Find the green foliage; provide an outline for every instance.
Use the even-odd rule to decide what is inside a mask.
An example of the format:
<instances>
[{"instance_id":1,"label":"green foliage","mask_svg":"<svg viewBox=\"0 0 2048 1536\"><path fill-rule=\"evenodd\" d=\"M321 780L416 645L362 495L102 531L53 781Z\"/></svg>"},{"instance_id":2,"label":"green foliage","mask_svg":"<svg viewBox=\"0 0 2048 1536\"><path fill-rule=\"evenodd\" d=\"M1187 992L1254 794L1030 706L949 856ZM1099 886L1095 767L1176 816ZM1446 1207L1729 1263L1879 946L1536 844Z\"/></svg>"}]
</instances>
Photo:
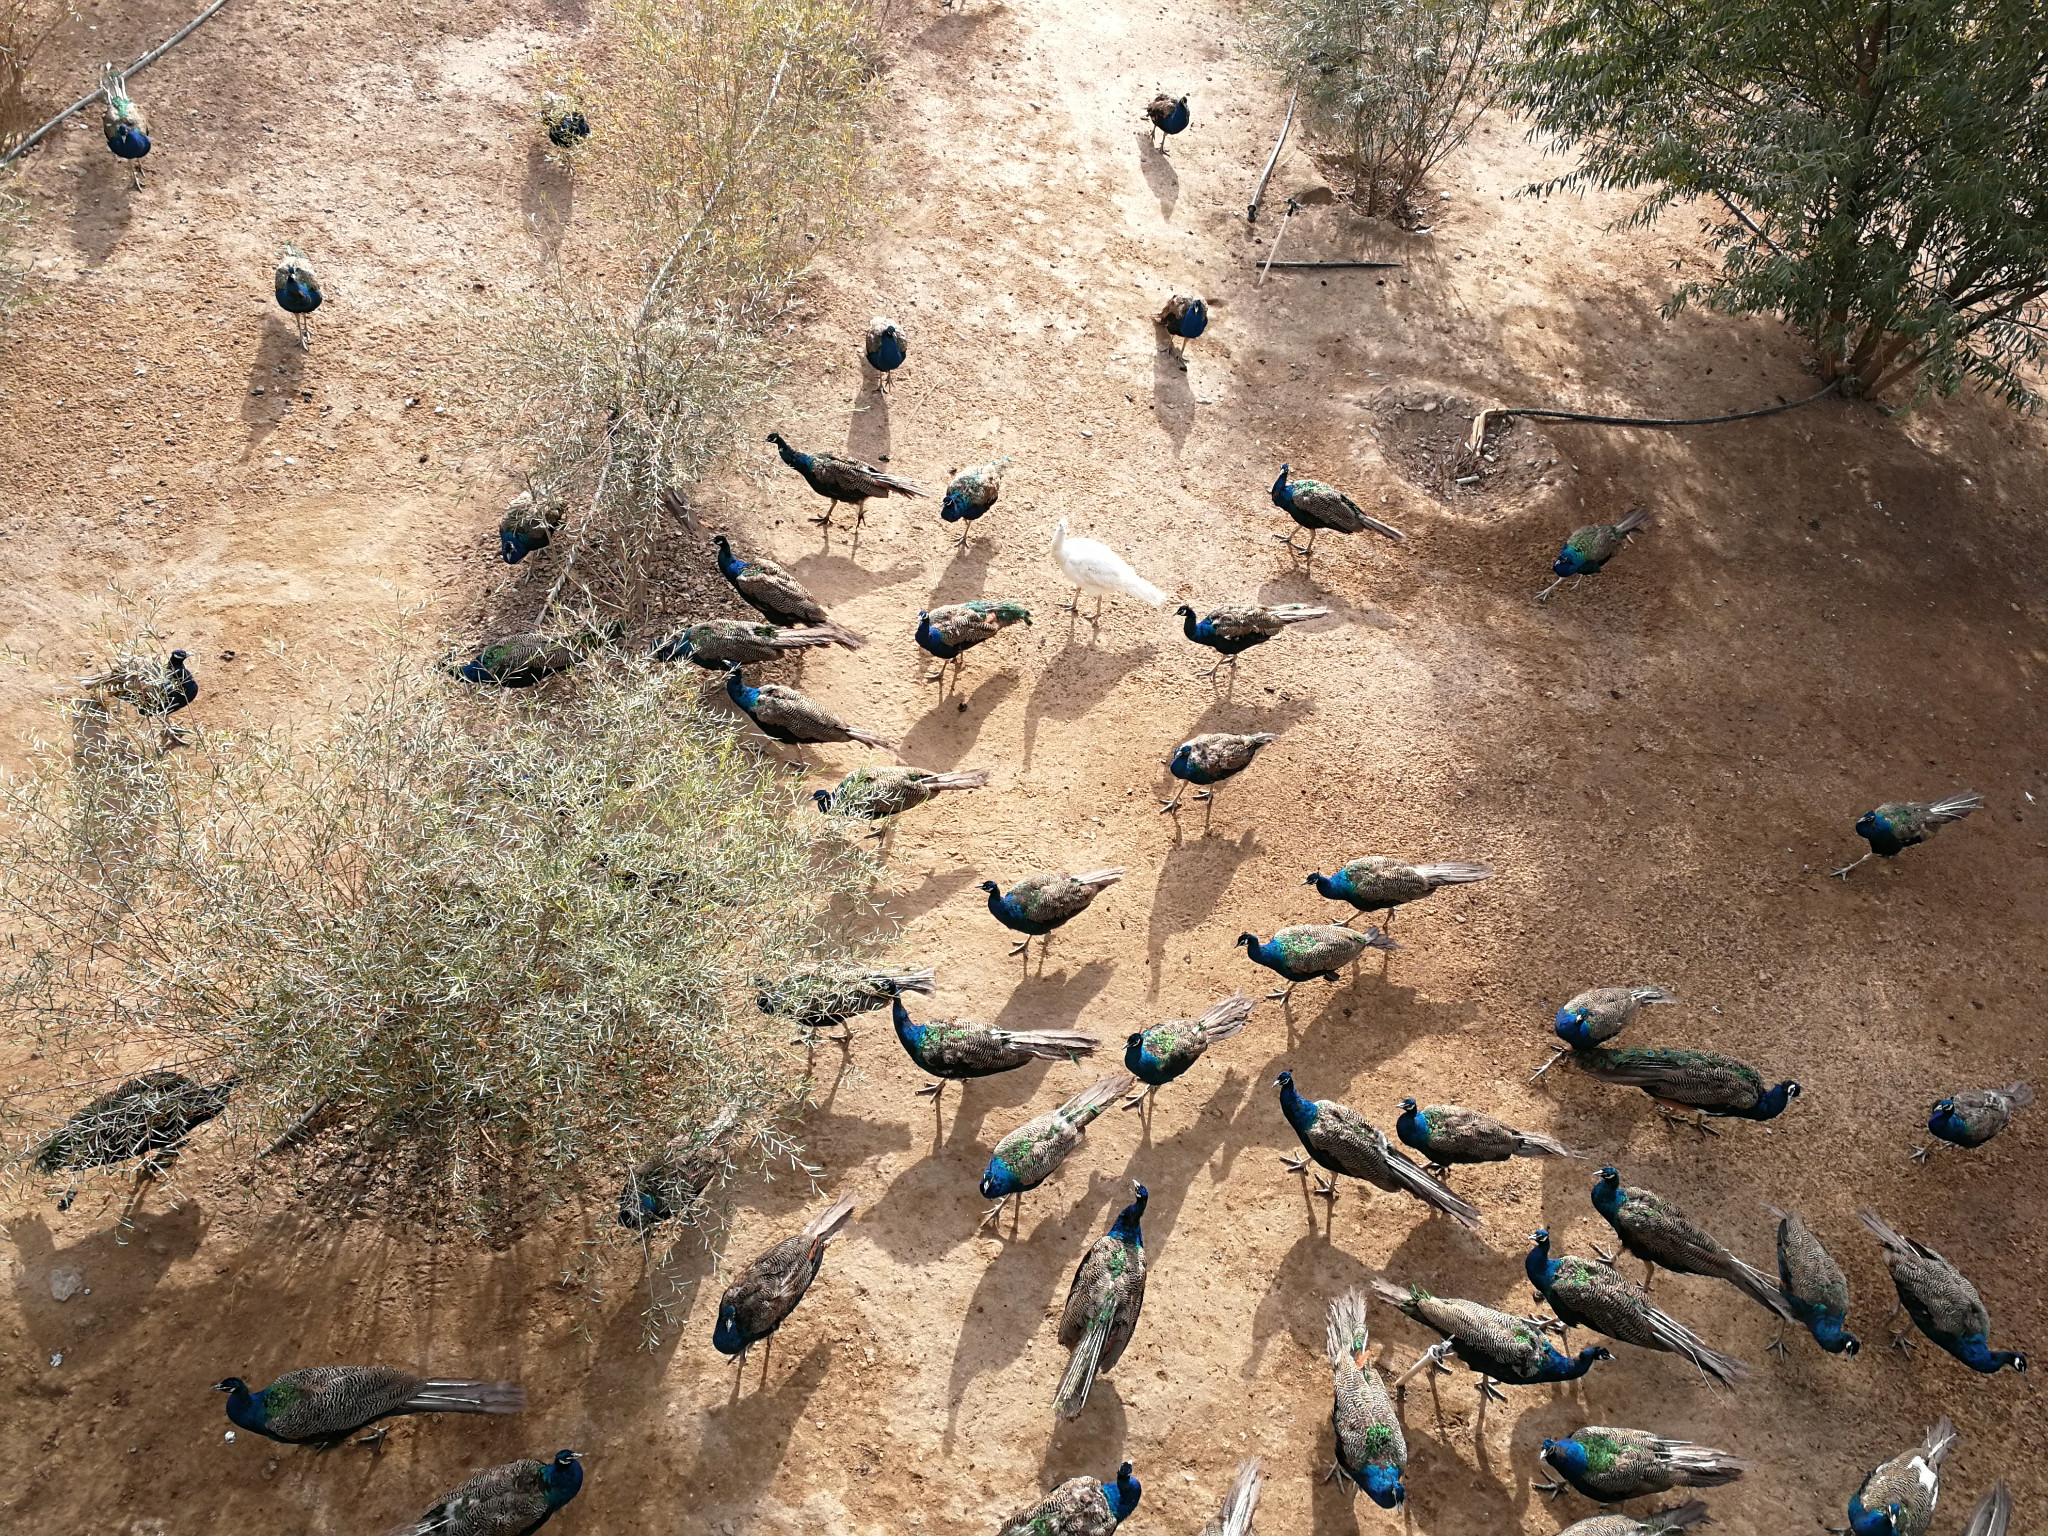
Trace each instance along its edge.
<instances>
[{"instance_id":1,"label":"green foliage","mask_svg":"<svg viewBox=\"0 0 2048 1536\"><path fill-rule=\"evenodd\" d=\"M2034 399L2025 371L2042 360L2041 300L2048 283L2048 12L2035 0L1626 0L1546 0L1511 98L1579 162L1551 187L1650 189L1633 218L1646 223L1680 200L1710 208L1704 227L1723 258L1718 274L1678 289L1669 308L1697 302L1729 313L1777 313L1811 337L1825 373L1866 394L1912 378L1920 389L1950 392L1972 376L2018 405Z\"/></svg>"},{"instance_id":2,"label":"green foliage","mask_svg":"<svg viewBox=\"0 0 2048 1536\"><path fill-rule=\"evenodd\" d=\"M1404 216L1410 199L1432 167L1462 144L1497 90L1496 73L1509 32L1510 7L1502 0L1257 0L1254 47L1287 80L1298 85L1309 128L1343 157L1353 200L1364 212Z\"/></svg>"},{"instance_id":3,"label":"green foliage","mask_svg":"<svg viewBox=\"0 0 2048 1536\"><path fill-rule=\"evenodd\" d=\"M0 910L9 938L0 998L48 1072L82 1083L122 1072L106 1048L120 1041L119 1062L173 1066L197 1078L240 1075L229 1118L266 1142L295 1127L404 1151L408 1197L434 1219L500 1227L512 1198L541 1184L557 1194L616 1190L631 1159L730 1105L757 1132L794 1107L808 1085L803 1055L756 1006L757 978L852 958L840 939L877 868L699 703L695 680L680 669L598 658L538 696L469 690L414 662L395 663L319 737L201 735L170 751L133 713L101 714L74 756L46 749L0 787Z\"/></svg>"}]
</instances>

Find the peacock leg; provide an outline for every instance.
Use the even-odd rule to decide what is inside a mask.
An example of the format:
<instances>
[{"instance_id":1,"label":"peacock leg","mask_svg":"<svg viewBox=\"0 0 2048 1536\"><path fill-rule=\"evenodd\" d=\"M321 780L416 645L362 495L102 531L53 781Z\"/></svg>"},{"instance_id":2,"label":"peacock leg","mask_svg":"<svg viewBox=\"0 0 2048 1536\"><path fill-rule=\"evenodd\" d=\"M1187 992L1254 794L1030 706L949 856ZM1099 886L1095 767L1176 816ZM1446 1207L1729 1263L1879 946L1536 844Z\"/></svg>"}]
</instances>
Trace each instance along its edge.
<instances>
[{"instance_id":1,"label":"peacock leg","mask_svg":"<svg viewBox=\"0 0 2048 1536\"><path fill-rule=\"evenodd\" d=\"M1563 583L1564 577L1557 577L1552 583L1536 596L1535 601L1539 603L1546 602L1557 587Z\"/></svg>"},{"instance_id":2,"label":"peacock leg","mask_svg":"<svg viewBox=\"0 0 2048 1536\"><path fill-rule=\"evenodd\" d=\"M1849 865L1832 871L1833 877L1840 878L1845 880L1851 871L1872 856L1869 851L1863 856Z\"/></svg>"},{"instance_id":3,"label":"peacock leg","mask_svg":"<svg viewBox=\"0 0 2048 1536\"><path fill-rule=\"evenodd\" d=\"M1488 1399L1506 1404L1508 1399L1504 1393L1500 1392L1491 1379L1482 1375L1479 1379L1479 1393L1483 1402Z\"/></svg>"},{"instance_id":4,"label":"peacock leg","mask_svg":"<svg viewBox=\"0 0 2048 1536\"><path fill-rule=\"evenodd\" d=\"M1305 1171L1310 1160L1306 1155L1298 1156L1290 1156L1282 1153L1281 1160L1290 1172L1299 1174Z\"/></svg>"},{"instance_id":5,"label":"peacock leg","mask_svg":"<svg viewBox=\"0 0 2048 1536\"><path fill-rule=\"evenodd\" d=\"M1169 801L1161 800L1162 809L1161 814L1177 811L1185 794L1185 784L1177 792L1175 797Z\"/></svg>"},{"instance_id":6,"label":"peacock leg","mask_svg":"<svg viewBox=\"0 0 2048 1536\"><path fill-rule=\"evenodd\" d=\"M1789 1352L1784 1339L1784 1331L1781 1327L1777 1336L1765 1347L1770 1351L1776 1354L1782 1359L1788 1358Z\"/></svg>"},{"instance_id":7,"label":"peacock leg","mask_svg":"<svg viewBox=\"0 0 2048 1536\"><path fill-rule=\"evenodd\" d=\"M1562 1059L1571 1054L1570 1049L1563 1047L1554 1047L1552 1056L1528 1079L1531 1083L1541 1077Z\"/></svg>"},{"instance_id":8,"label":"peacock leg","mask_svg":"<svg viewBox=\"0 0 2048 1536\"><path fill-rule=\"evenodd\" d=\"M931 1097L934 1101L935 1107L946 1085L945 1079L936 1079L931 1083L915 1091L917 1096Z\"/></svg>"},{"instance_id":9,"label":"peacock leg","mask_svg":"<svg viewBox=\"0 0 2048 1536\"><path fill-rule=\"evenodd\" d=\"M302 314L298 316L299 338L301 342L302 350L310 350L310 329L308 317Z\"/></svg>"},{"instance_id":10,"label":"peacock leg","mask_svg":"<svg viewBox=\"0 0 2048 1536\"><path fill-rule=\"evenodd\" d=\"M1567 1484L1561 1479L1544 1482L1532 1482L1531 1486L1548 1494L1554 1499L1563 1495L1567 1490Z\"/></svg>"}]
</instances>

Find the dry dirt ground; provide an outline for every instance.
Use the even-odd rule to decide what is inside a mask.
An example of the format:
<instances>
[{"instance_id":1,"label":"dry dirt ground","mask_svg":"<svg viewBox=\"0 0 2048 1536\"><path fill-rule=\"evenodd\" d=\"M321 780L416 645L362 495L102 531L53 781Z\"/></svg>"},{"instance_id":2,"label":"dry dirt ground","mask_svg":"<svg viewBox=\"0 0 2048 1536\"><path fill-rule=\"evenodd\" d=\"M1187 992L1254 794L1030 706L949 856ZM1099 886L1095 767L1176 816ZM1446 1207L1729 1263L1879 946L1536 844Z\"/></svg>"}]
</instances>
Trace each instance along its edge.
<instances>
[{"instance_id":1,"label":"dry dirt ground","mask_svg":"<svg viewBox=\"0 0 2048 1536\"><path fill-rule=\"evenodd\" d=\"M1134 1532L1199 1529L1245 1453L1265 1459L1265 1532L1548 1533L1592 1509L1532 1492L1537 1441L1588 1422L1638 1425L1741 1452L1757 1469L1709 1501L1725 1529L1796 1534L1836 1520L1863 1472L1947 1412L1962 1430L1936 1530L1947 1536L1994 1475L2014 1484L2022 1531L2042 1523L2044 1411L2032 1380L1885 1349L1889 1286L1854 1211L1867 1203L1956 1260L1980 1285L2003 1344L2044 1344L2039 1170L2048 1110L1980 1153L1909 1163L1927 1103L1945 1090L2040 1075L2041 781L2044 446L2039 426L1972 398L1904 417L1833 403L1732 430L1514 432L1493 481L1443 496L1423 448L1462 400L1702 413L1810 393L1798 346L1773 325L1657 313L1688 232L1608 233L1613 206L1512 196L1542 165L1513 123L1491 121L1430 189L1434 228L1413 236L1305 210L1282 255L1381 255L1398 271L1256 278L1244 204L1280 114L1225 5L1012 5L898 8L881 136L892 163L869 232L815 283L801 364L760 425L931 481L1001 451L1016 458L1005 499L961 552L929 502L877 502L857 546L807 525L813 502L762 445L704 501L711 516L789 565L874 645L805 661L802 685L933 768L988 767L993 786L912 815L889 849L906 957L939 967L934 1013L1123 1035L1265 980L1231 941L1326 913L1301 876L1362 852L1488 859L1502 874L1400 919L1401 954L1258 1015L1141 1116L1114 1112L1001 1234L977 1233L976 1177L995 1139L1094 1075L1062 1064L949 1091L935 1114L877 1015L860 1025L843 1079L829 1050L809 1145L860 1213L770 1356L736 1375L713 1350L702 1286L661 1348L636 1348L647 1282L630 1256L586 1257L569 1225L495 1252L325 1225L253 1199L201 1154L123 1246L101 1197L9 1213L6 1523L19 1532L379 1531L494 1460L577 1446L589 1481L555 1528L576 1531L986 1532L1057 1479L1134 1460L1147 1489ZM51 297L5 344L5 633L30 662L9 685L7 723L33 728L110 580L163 597L163 625L203 660L200 723L275 718L299 706L274 647L348 677L401 596L442 598L450 626L488 597L497 485L462 464L463 422L431 413L461 293L522 281L566 206L521 114L528 46L579 15L333 4L227 12L146 80L162 143L137 194L81 127L38 166ZM1317 1481L1330 1456L1324 1306L1375 1272L1526 1310L1525 1234L1544 1223L1577 1253L1607 1236L1585 1195L1606 1158L1768 1263L1771 1203L1800 1208L1849 1270L1861 1358L1764 1354L1772 1320L1722 1285L1662 1276L1662 1304L1754 1367L1740 1391L1712 1391L1676 1359L1630 1351L1571 1389L1522 1389L1484 1411L1464 1372L1409 1391L1410 1501L1393 1515ZM1277 1160L1292 1144L1270 1084L1279 1068L1390 1126L1401 1096L1472 1104L1598 1152L1593 1163L1518 1163L1459 1176L1487 1219L1477 1235L1356 1186L1328 1213ZM1805 1085L1786 1116L1704 1140L1660 1122L1644 1097L1559 1071L1531 1087L1557 1003L1583 986L1645 979L1680 995L1639 1037L1722 1048ZM374 1453L223 1443L217 1377L372 1359L518 1377L536 1406L517 1421L403 1421ZM1312 601L1334 614L1253 654L1219 687L1165 615L1113 602L1099 626L1062 617L1046 544L1058 515L1122 549L1178 602ZM1150 1291L1136 1342L1076 1424L1055 1426L1056 1307L1132 1177L1149 1184ZM975 880L1117 864L1131 872L1026 971L982 906ZM1310 568L1281 548L1265 491L1281 461L1350 487L1410 534L1405 546L1325 538ZM984 594L1028 600L1038 622L984 647L943 700L910 636L918 608ZM1281 738L1206 817L1156 814L1169 748L1207 729L1276 730ZM1968 787L1987 809L1898 861L1830 881L1865 807ZM1641 504L1655 523L1603 576L1533 604L1562 534ZM268 262L287 236L321 256L334 296L303 356L266 298ZM736 1187L738 1254L791 1232L816 1201L795 1180ZM61 52L76 69L164 34L179 17L99 6ZM901 319L913 352L885 400L862 377L855 338L874 311ZM1183 369L1147 320L1175 288L1224 301ZM1191 93L1195 128L1158 155L1138 114L1157 87ZM1375 1347L1399 1367L1431 1339L1376 1306ZM658 1259L670 1284L710 1272L688 1235ZM79 1269L90 1294L51 1301L51 1268ZM1318 180L1291 152L1277 191Z\"/></svg>"}]
</instances>

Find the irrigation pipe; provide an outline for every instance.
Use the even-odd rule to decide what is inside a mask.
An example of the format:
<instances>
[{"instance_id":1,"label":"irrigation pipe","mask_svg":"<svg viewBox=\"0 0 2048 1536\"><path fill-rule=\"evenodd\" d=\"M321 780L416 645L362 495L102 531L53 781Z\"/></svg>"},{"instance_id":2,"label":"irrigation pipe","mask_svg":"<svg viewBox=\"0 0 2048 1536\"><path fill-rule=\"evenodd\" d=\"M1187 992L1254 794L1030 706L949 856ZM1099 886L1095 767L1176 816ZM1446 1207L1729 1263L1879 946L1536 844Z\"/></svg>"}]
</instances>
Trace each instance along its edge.
<instances>
[{"instance_id":1,"label":"irrigation pipe","mask_svg":"<svg viewBox=\"0 0 2048 1536\"><path fill-rule=\"evenodd\" d=\"M71 116L103 98L103 90L96 89L65 109L0 158L0 167L4 167L26 152ZM223 7L228 0L215 0L210 6L159 46L138 58L123 71L124 77L140 72L188 36Z\"/></svg>"},{"instance_id":2,"label":"irrigation pipe","mask_svg":"<svg viewBox=\"0 0 2048 1536\"><path fill-rule=\"evenodd\" d=\"M1487 408L1476 415L1466 443L1466 453L1476 455L1482 449L1487 426L1491 418L1509 419L1519 417L1579 422L1596 425L1659 428L1674 428L1725 424L1773 415L1810 405L1836 392L1844 380L1837 378L1809 397L1746 411L1706 417L1664 418L1605 415L1544 408Z\"/></svg>"}]
</instances>

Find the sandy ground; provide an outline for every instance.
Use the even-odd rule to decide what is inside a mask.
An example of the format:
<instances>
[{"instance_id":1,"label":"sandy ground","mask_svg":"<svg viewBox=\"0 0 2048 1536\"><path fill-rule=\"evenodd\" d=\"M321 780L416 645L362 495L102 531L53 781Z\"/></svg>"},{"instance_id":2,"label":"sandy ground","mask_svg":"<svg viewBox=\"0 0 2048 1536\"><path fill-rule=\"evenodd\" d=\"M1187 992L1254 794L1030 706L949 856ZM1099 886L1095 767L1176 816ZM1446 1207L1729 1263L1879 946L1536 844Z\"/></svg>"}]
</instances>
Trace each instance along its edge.
<instances>
[{"instance_id":1,"label":"sandy ground","mask_svg":"<svg viewBox=\"0 0 2048 1536\"><path fill-rule=\"evenodd\" d=\"M2043 649L2042 432L1991 403L1963 399L1906 419L1834 403L1742 428L1667 434L1517 428L1486 485L1450 489L1424 452L1465 400L1696 413L1809 394L1798 345L1772 325L1656 312L1686 232L1609 233L1610 206L1511 197L1542 165L1513 124L1490 123L1431 189L1434 229L1411 236L1308 209L1281 254L1398 258L1397 272L1256 278L1243 206L1280 114L1222 6L1017 8L899 9L883 134L893 165L869 235L815 284L802 364L762 426L939 484L958 465L1014 454L1006 497L963 552L928 502L876 502L857 546L807 525L813 501L764 445L704 499L708 517L789 565L874 645L805 661L803 686L931 768L989 767L993 786L911 816L889 846L906 957L939 967L934 1013L1123 1035L1265 980L1231 941L1328 912L1300 878L1362 852L1490 860L1501 876L1410 910L1389 963L1270 1006L1141 1115L1111 1112L1013 1225L977 1235L976 1177L996 1138L1096 1075L1062 1064L949 1091L935 1113L876 1015L824 1075L809 1144L860 1214L770 1356L736 1375L711 1348L708 1300L654 1351L636 1348L647 1289L709 1274L687 1234L650 1279L565 1226L486 1253L269 1208L200 1155L124 1246L104 1201L17 1210L8 1224L7 1521L31 1532L378 1531L489 1462L575 1445L590 1479L559 1530L855 1533L987 1531L1056 1480L1134 1460L1147 1489L1134 1531L1199 1529L1244 1453L1265 1458L1264 1531L1550 1532L1593 1509L1532 1492L1537 1441L1587 1423L1636 1424L1752 1457L1751 1477L1708 1498L1724 1528L1794 1533L1836 1520L1863 1472L1947 1412L1962 1429L1938 1532L2003 1475L2030 1530L2048 1497L2037 1387L1884 1348L1889 1286L1853 1212L1870 1203L1974 1277L2006 1345L2041 1341L2040 1110L1982 1153L1909 1163L1926 1103L1945 1090L2040 1074L2041 835L2033 826ZM6 634L34 663L9 684L7 722L31 726L111 579L164 598L164 625L208 662L198 719L270 718L298 707L265 643L351 671L402 593L471 613L489 597L496 486L471 478L427 388L463 287L519 282L564 206L518 116L523 52L550 24L536 12L314 6L222 18L151 77L152 109L176 120L137 195L81 130L42 165L55 293L6 346ZM1862 1357L1766 1356L1773 1320L1714 1282L1661 1276L1658 1300L1755 1369L1739 1392L1711 1391L1676 1359L1630 1351L1572 1389L1525 1389L1483 1411L1464 1372L1409 1392L1410 1502L1394 1516L1330 1487L1325 1304L1375 1272L1523 1310L1525 1234L1544 1223L1577 1253L1608 1236L1585 1197L1597 1163L1503 1165L1458 1176L1487 1219L1478 1235L1356 1186L1328 1214L1277 1161L1293 1145L1270 1084L1280 1068L1390 1126L1401 1096L1469 1104L1594 1150L1768 1264L1771 1202L1801 1209L1850 1272ZM1582 986L1646 979L1680 995L1638 1038L1722 1047L1806 1089L1783 1119L1704 1140L1661 1123L1644 1097L1560 1072L1531 1087L1555 1006ZM225 1444L214 1379L370 1359L518 1377L536 1404L520 1421L403 1421L375 1453ZM1115 602L1098 626L1066 619L1045 546L1056 516L1122 549L1178 602L1309 601L1334 610L1212 685L1166 615ZM1133 1346L1073 1426L1055 1427L1056 1317L1071 1269L1135 1179L1150 1186L1148 1305ZM1115 864L1131 873L1025 969L973 882ZM1287 554L1265 491L1281 461L1347 486L1411 535L1405 546L1324 539L1310 568ZM1833 882L1863 808L1959 788L1983 790L1987 809L1896 863ZM982 595L1025 599L1039 620L975 652L944 698L910 639L917 608ZM1170 747L1212 728L1281 733L1214 811L1156 814ZM264 296L274 245L289 235L325 254L335 301L303 356ZM1598 579L1533 605L1562 534L1642 504L1655 524ZM736 1254L792 1232L817 1198L789 1179L737 1186ZM905 324L913 354L884 400L858 367L857 334L877 310ZM1147 320L1176 288L1224 301L1183 368ZM1157 155L1138 113L1157 87L1190 92L1196 127ZM1376 1307L1375 1346L1404 1366L1431 1337ZM170 15L106 14L121 49L169 30ZM52 1302L52 1268L79 1269L90 1294ZM1316 167L1291 152L1276 190L1313 186Z\"/></svg>"}]
</instances>

